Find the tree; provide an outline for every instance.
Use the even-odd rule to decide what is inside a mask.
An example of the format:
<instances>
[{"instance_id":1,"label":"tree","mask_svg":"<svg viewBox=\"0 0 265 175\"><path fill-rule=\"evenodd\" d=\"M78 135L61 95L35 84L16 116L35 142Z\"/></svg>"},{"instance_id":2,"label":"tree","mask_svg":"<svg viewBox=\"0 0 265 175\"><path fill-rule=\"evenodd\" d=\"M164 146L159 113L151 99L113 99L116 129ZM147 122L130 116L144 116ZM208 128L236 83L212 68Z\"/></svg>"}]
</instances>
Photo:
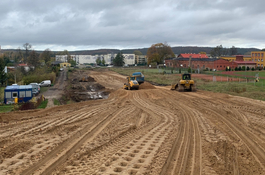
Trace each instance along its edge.
<instances>
[{"instance_id":1,"label":"tree","mask_svg":"<svg viewBox=\"0 0 265 175\"><path fill-rule=\"evenodd\" d=\"M230 51L230 55L236 55L237 53L237 48L234 46L233 46L228 50Z\"/></svg>"},{"instance_id":2,"label":"tree","mask_svg":"<svg viewBox=\"0 0 265 175\"><path fill-rule=\"evenodd\" d=\"M35 67L35 68L41 65L40 64L39 54L33 50L34 51L30 52L30 54L28 60L29 65L31 65Z\"/></svg>"},{"instance_id":3,"label":"tree","mask_svg":"<svg viewBox=\"0 0 265 175\"><path fill-rule=\"evenodd\" d=\"M101 60L99 56L96 60L96 64L99 65L101 64Z\"/></svg>"},{"instance_id":4,"label":"tree","mask_svg":"<svg viewBox=\"0 0 265 175\"><path fill-rule=\"evenodd\" d=\"M125 62L124 61L124 57L122 53L123 52L119 52L113 60L114 67L115 66L123 66Z\"/></svg>"},{"instance_id":5,"label":"tree","mask_svg":"<svg viewBox=\"0 0 265 175\"><path fill-rule=\"evenodd\" d=\"M135 50L134 53L136 55L143 55L141 51L137 50Z\"/></svg>"},{"instance_id":6,"label":"tree","mask_svg":"<svg viewBox=\"0 0 265 175\"><path fill-rule=\"evenodd\" d=\"M45 63L49 63L47 62L51 61L51 50L49 49L47 49L41 53L41 59L44 60Z\"/></svg>"},{"instance_id":7,"label":"tree","mask_svg":"<svg viewBox=\"0 0 265 175\"><path fill-rule=\"evenodd\" d=\"M223 47L221 44L220 46L216 46L216 47L212 49L210 53L212 57L219 57L223 55L227 55L228 53L228 49L227 48L223 48Z\"/></svg>"},{"instance_id":8,"label":"tree","mask_svg":"<svg viewBox=\"0 0 265 175\"><path fill-rule=\"evenodd\" d=\"M158 44L153 44L148 50L147 52L148 64L156 62L158 64L164 63L164 60L168 58L172 58L176 56L175 55L172 50L170 46L166 43L156 43Z\"/></svg>"},{"instance_id":9,"label":"tree","mask_svg":"<svg viewBox=\"0 0 265 175\"><path fill-rule=\"evenodd\" d=\"M240 71L243 69L240 67L237 69Z\"/></svg>"},{"instance_id":10,"label":"tree","mask_svg":"<svg viewBox=\"0 0 265 175\"><path fill-rule=\"evenodd\" d=\"M254 71L255 70L253 66L251 70Z\"/></svg>"},{"instance_id":11,"label":"tree","mask_svg":"<svg viewBox=\"0 0 265 175\"><path fill-rule=\"evenodd\" d=\"M104 67L105 65L105 60L103 56L101 63Z\"/></svg>"},{"instance_id":12,"label":"tree","mask_svg":"<svg viewBox=\"0 0 265 175\"><path fill-rule=\"evenodd\" d=\"M32 47L32 45L28 43L25 43L23 46L25 50L24 62L27 62L27 59L29 55L29 51Z\"/></svg>"},{"instance_id":13,"label":"tree","mask_svg":"<svg viewBox=\"0 0 265 175\"><path fill-rule=\"evenodd\" d=\"M251 70L250 69L247 65L247 71Z\"/></svg>"},{"instance_id":14,"label":"tree","mask_svg":"<svg viewBox=\"0 0 265 175\"><path fill-rule=\"evenodd\" d=\"M242 66L242 71L245 71L246 67L244 66Z\"/></svg>"},{"instance_id":15,"label":"tree","mask_svg":"<svg viewBox=\"0 0 265 175\"><path fill-rule=\"evenodd\" d=\"M70 59L69 64L70 62L71 66L74 66L72 67L76 66L76 61L75 61L72 59Z\"/></svg>"},{"instance_id":16,"label":"tree","mask_svg":"<svg viewBox=\"0 0 265 175\"><path fill-rule=\"evenodd\" d=\"M238 71L238 69L239 68L235 67L235 71Z\"/></svg>"},{"instance_id":17,"label":"tree","mask_svg":"<svg viewBox=\"0 0 265 175\"><path fill-rule=\"evenodd\" d=\"M188 68L188 73L191 73L191 67Z\"/></svg>"},{"instance_id":18,"label":"tree","mask_svg":"<svg viewBox=\"0 0 265 175\"><path fill-rule=\"evenodd\" d=\"M0 57L0 83L3 85L4 82L6 81L7 75L5 72L5 70L4 70L6 65L3 57Z\"/></svg>"}]
</instances>

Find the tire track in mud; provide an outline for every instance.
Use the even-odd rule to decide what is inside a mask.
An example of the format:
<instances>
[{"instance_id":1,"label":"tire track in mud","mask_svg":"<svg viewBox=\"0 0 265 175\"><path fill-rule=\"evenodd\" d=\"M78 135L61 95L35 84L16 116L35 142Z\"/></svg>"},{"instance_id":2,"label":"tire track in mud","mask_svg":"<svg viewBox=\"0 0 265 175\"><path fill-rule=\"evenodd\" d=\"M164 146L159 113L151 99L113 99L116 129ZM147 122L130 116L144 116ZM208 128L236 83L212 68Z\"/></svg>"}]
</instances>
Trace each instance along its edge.
<instances>
[{"instance_id":1,"label":"tire track in mud","mask_svg":"<svg viewBox=\"0 0 265 175\"><path fill-rule=\"evenodd\" d=\"M46 165L45 166L42 171L42 174L49 174L58 166L62 163L73 153L87 140L93 138L110 122L115 118L115 116L119 114L125 110L126 109L121 109L113 112L105 116L102 120L96 121L94 125L88 125L83 129L74 135L64 143L57 147L49 153L40 161L31 167L24 171L23 172L22 174L31 174L41 167L42 165ZM56 159L55 161L54 158L56 154L60 154ZM62 152L60 151L65 150ZM44 164L49 164L47 165ZM40 173L39 171L38 174Z\"/></svg>"},{"instance_id":2,"label":"tire track in mud","mask_svg":"<svg viewBox=\"0 0 265 175\"><path fill-rule=\"evenodd\" d=\"M148 150L147 148L143 148L143 145L136 148L136 147L138 140L144 139L143 141L143 142L147 142L145 139L150 140L152 136L150 135L146 138L145 138L146 134L143 133L150 133L150 130L156 126L159 122L161 118L151 111L151 115L148 111L143 111L145 112L151 116L153 116L152 123L148 123L148 125L145 125L135 129L125 134L122 138L118 138L113 140L106 145L99 153L99 151L90 157L89 165L91 166L87 167L86 165L82 166L79 165L78 169L81 170L80 169L87 174L92 174L96 172L100 173L106 173L120 171L126 169L124 164L129 164L130 160L132 160L133 157L140 152L140 149L146 149L147 153L151 153L154 148L149 147ZM117 162L121 161L125 161L126 162L126 160L120 158L125 156L127 151L125 150L129 150L134 149L135 146L135 149L132 153L127 153L128 154L127 159L127 163L123 163L122 168L118 167L121 166L121 165L117 165ZM110 164L117 166L115 170L115 167L113 170L109 169ZM139 108L144 108L137 103L136 104L135 106ZM110 163L105 166L104 162L106 162L106 161ZM75 173L73 171L77 171L78 170L74 170L69 172L71 173ZM131 99L131 102L135 103L135 101ZM132 96L130 92L128 96ZM139 164L138 166L137 164L138 169L140 168ZM96 159L96 162L92 161ZM92 164L94 168L91 167ZM108 150L107 152L104 150ZM104 157L100 156L104 155ZM99 168L100 166L101 164L101 168ZM152 146L154 146L153 143ZM157 136L160 137L162 136Z\"/></svg>"},{"instance_id":3,"label":"tire track in mud","mask_svg":"<svg viewBox=\"0 0 265 175\"><path fill-rule=\"evenodd\" d=\"M167 91L161 90L163 94L171 98L167 98L169 104L173 104L178 105L179 112L177 116L180 120L180 126L179 124L177 135L175 139L172 147L170 151L167 159L160 173L161 175L168 174L187 174L187 172L191 172L188 174L194 174L195 171L198 175L202 173L202 148L201 137L199 128L199 124L196 118L198 114L197 111L182 104L183 103L175 101L175 95ZM177 97L180 99L182 98Z\"/></svg>"},{"instance_id":4,"label":"tire track in mud","mask_svg":"<svg viewBox=\"0 0 265 175\"><path fill-rule=\"evenodd\" d=\"M240 110L250 108L245 106L245 105L249 103L243 103L239 106L235 106L234 104L231 105L232 107L226 103L226 105L222 106L216 106L213 108L212 104L211 106L211 101L205 101L205 99L200 99L200 101L204 101L205 105L200 106L200 110L208 112L208 114L211 114L211 117L206 117L211 120L214 118L215 120L220 121L217 123L222 123L222 125L216 127L222 128L223 132L230 136L230 138L235 138L235 137L244 143L244 144L263 170L264 172L265 162L265 149L263 145L261 144L265 142L259 137L257 137L257 133L253 132L254 128L250 125L248 118L246 118L246 116L240 112ZM234 165L235 167L234 172L239 172L238 162ZM234 101L230 102L234 103Z\"/></svg>"}]
</instances>

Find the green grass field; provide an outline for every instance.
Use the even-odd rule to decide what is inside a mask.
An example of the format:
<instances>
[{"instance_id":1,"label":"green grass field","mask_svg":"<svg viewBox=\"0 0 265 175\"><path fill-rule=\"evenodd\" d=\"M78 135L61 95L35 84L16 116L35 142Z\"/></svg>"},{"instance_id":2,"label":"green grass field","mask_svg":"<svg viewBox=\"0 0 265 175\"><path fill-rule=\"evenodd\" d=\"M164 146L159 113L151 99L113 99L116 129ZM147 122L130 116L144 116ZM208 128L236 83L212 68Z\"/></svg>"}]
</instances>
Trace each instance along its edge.
<instances>
[{"instance_id":1,"label":"green grass field","mask_svg":"<svg viewBox=\"0 0 265 175\"><path fill-rule=\"evenodd\" d=\"M12 111L14 109L14 105L2 105L4 106L0 106L0 113L3 113Z\"/></svg>"},{"instance_id":2,"label":"green grass field","mask_svg":"<svg viewBox=\"0 0 265 175\"><path fill-rule=\"evenodd\" d=\"M243 75L244 77L244 75L249 76L255 76L258 72L259 76L260 77L261 77L265 78L265 71L264 70L262 71L240 71L234 72L239 75Z\"/></svg>"}]
</instances>

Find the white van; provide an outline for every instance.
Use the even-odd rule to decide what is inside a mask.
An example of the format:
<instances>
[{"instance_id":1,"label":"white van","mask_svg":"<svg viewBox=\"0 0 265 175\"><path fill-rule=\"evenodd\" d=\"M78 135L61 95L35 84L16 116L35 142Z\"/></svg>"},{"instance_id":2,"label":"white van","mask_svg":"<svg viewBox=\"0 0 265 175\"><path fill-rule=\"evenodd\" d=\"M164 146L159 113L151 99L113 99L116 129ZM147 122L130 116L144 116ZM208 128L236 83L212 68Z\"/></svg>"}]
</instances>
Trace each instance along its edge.
<instances>
[{"instance_id":1,"label":"white van","mask_svg":"<svg viewBox=\"0 0 265 175\"><path fill-rule=\"evenodd\" d=\"M49 80L45 80L40 83L39 82L39 86L51 86L51 81Z\"/></svg>"}]
</instances>

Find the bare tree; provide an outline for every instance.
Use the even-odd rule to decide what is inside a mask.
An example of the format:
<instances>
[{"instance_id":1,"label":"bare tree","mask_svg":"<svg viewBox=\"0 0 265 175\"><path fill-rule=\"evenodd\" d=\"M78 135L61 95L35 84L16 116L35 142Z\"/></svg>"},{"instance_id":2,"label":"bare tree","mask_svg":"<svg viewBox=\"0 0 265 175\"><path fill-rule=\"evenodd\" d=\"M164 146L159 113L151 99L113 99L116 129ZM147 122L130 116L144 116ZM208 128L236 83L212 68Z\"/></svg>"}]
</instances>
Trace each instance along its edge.
<instances>
[{"instance_id":1,"label":"bare tree","mask_svg":"<svg viewBox=\"0 0 265 175\"><path fill-rule=\"evenodd\" d=\"M28 61L29 51L32 47L32 45L28 43L26 43L22 46L25 48L25 56L24 60L27 62Z\"/></svg>"}]
</instances>

